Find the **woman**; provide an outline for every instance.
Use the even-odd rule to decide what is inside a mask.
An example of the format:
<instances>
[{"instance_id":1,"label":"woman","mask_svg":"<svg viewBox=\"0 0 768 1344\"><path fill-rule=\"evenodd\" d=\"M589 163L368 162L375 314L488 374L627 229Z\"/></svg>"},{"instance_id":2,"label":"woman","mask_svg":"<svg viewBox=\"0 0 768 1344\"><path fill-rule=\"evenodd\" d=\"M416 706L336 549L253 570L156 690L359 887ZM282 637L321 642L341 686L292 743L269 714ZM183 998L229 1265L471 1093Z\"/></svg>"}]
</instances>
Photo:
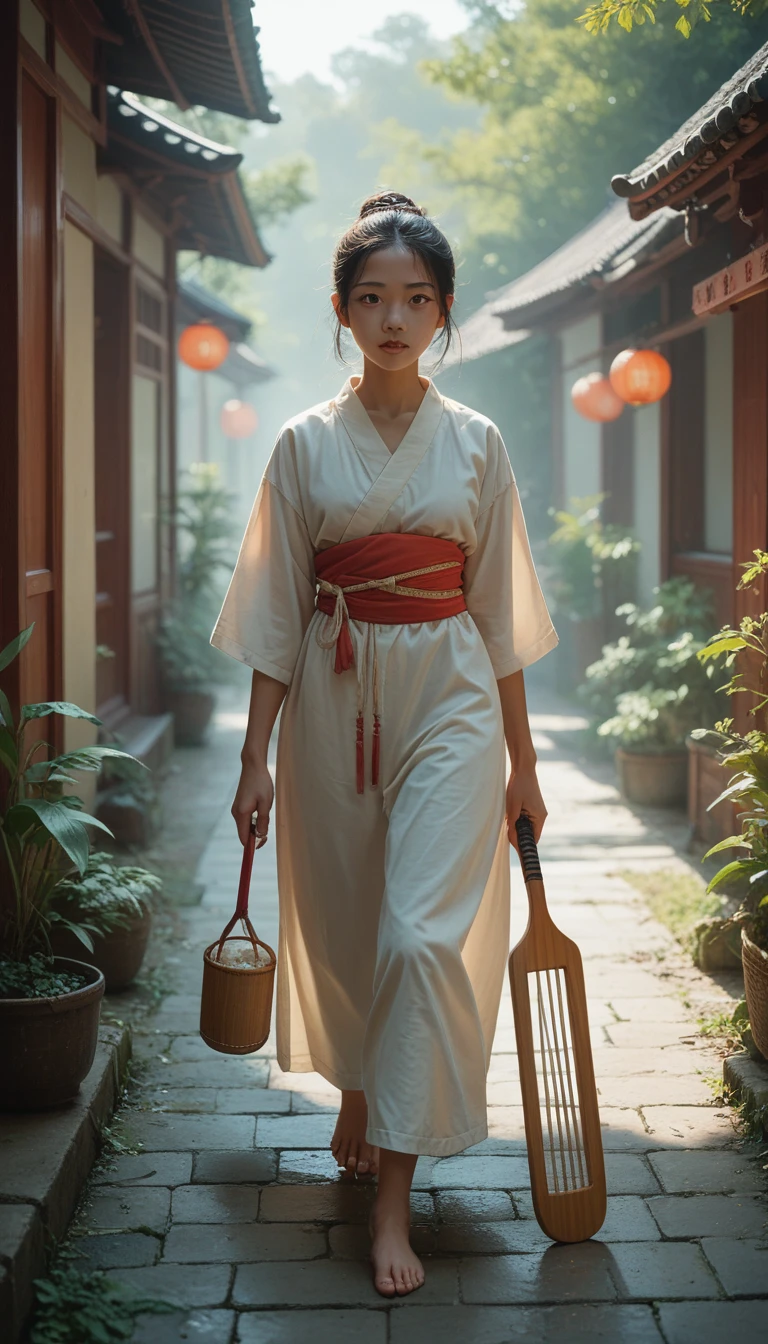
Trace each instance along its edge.
<instances>
[{"instance_id":1,"label":"woman","mask_svg":"<svg viewBox=\"0 0 768 1344\"><path fill-rule=\"evenodd\" d=\"M450 1156L487 1135L485 1083L508 952L510 840L521 808L532 817L537 840L546 815L537 780L521 670L558 643L533 567L517 490L500 433L488 419L445 397L417 369L437 331L450 341L455 266L446 238L409 198L389 192L369 199L335 251L333 304L339 327L350 331L363 356L363 377L350 379L337 397L300 414L282 428L254 504L232 580L210 642L255 669L241 778L232 810L243 844L256 813L256 833L266 837L274 793L266 762L270 734L284 696L277 752L277 855L280 908L276 1055L283 1070L317 1071L341 1090L341 1110L331 1146L340 1168L379 1177L371 1224L374 1285L385 1296L408 1293L424 1282L424 1270L409 1244L409 1193L418 1154ZM505 738L512 769L505 796Z\"/></svg>"}]
</instances>

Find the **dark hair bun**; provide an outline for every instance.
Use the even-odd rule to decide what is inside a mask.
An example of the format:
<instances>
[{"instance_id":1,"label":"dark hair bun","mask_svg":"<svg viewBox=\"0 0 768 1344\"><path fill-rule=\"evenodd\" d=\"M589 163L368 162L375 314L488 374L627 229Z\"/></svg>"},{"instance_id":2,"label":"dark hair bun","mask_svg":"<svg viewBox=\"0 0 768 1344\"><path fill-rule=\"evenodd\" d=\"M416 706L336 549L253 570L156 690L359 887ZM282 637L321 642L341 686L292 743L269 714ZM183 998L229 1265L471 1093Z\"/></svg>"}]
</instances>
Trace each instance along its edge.
<instances>
[{"instance_id":1,"label":"dark hair bun","mask_svg":"<svg viewBox=\"0 0 768 1344\"><path fill-rule=\"evenodd\" d=\"M425 218L425 212L410 198L400 193L394 192L385 192L369 196L361 206L358 218L362 219L376 212L383 211L398 211L415 214Z\"/></svg>"}]
</instances>

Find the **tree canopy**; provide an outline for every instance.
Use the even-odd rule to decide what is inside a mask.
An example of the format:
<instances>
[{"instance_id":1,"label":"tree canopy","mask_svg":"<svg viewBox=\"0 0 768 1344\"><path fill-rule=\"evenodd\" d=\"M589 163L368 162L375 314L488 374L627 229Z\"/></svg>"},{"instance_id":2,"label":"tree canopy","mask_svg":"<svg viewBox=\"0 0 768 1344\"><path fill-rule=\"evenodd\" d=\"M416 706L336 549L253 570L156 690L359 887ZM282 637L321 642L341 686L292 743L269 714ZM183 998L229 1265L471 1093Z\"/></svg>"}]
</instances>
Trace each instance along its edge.
<instances>
[{"instance_id":1,"label":"tree canopy","mask_svg":"<svg viewBox=\"0 0 768 1344\"><path fill-rule=\"evenodd\" d=\"M464 213L464 250L478 288L487 290L524 271L575 233L608 202L611 175L631 169L681 125L768 37L768 18L746 20L721 5L694 43L672 42L663 20L640 28L630 43L615 24L597 39L576 22L582 6L579 0L526 0L514 6L488 0L468 0L474 22L465 35L454 40L450 56L424 62L425 75L460 99L471 100L483 109L481 126L438 138L421 147L422 156L445 194L461 205Z\"/></svg>"}]
</instances>

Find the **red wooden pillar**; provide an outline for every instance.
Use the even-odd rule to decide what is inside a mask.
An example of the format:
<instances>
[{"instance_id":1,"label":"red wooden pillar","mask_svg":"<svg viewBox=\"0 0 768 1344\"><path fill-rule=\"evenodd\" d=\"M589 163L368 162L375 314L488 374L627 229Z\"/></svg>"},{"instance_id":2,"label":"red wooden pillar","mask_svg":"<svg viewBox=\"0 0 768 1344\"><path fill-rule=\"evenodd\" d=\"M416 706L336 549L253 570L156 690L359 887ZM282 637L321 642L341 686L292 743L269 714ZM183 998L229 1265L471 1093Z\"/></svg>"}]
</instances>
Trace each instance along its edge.
<instances>
[{"instance_id":1,"label":"red wooden pillar","mask_svg":"<svg viewBox=\"0 0 768 1344\"><path fill-rule=\"evenodd\" d=\"M755 549L768 550L768 372L768 292L763 292L740 303L734 310L734 345L733 522L734 582L741 575L740 564L751 559ZM735 618L737 622L745 615L756 615L768 609L768 583L764 580L748 589L738 591L735 600ZM747 716L749 696L735 696L733 702L737 725L742 729L755 726L755 719Z\"/></svg>"}]
</instances>

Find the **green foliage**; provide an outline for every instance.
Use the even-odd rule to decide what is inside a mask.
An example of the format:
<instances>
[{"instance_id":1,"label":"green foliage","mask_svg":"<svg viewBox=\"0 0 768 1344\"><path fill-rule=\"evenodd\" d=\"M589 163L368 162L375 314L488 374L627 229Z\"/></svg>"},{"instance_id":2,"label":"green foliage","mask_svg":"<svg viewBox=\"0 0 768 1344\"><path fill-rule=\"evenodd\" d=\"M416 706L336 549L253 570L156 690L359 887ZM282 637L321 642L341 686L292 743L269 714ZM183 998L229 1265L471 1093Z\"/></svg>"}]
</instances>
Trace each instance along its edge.
<instances>
[{"instance_id":1,"label":"green foliage","mask_svg":"<svg viewBox=\"0 0 768 1344\"><path fill-rule=\"evenodd\" d=\"M453 41L451 57L425 62L425 73L459 98L471 100L484 110L481 127L438 138L422 147L422 157L445 192L459 201L465 213L464 249L478 269L486 290L522 273L569 238L606 204L611 176L632 169L669 137L767 38L766 19L747 24L721 2L693 43L673 42L663 16L637 29L630 43L614 21L598 42L576 21L584 0L524 0L516 6L488 3L473 7L477 20L467 34ZM617 10L643 12L643 0L629 0ZM689 17L698 0L684 10Z\"/></svg>"},{"instance_id":2,"label":"green foliage","mask_svg":"<svg viewBox=\"0 0 768 1344\"><path fill-rule=\"evenodd\" d=\"M198 464L191 470L192 485L178 494L176 510L171 519L176 528L179 545L177 596L165 607L156 637L166 683L173 688L198 688L232 675L225 659L210 644L210 635L220 599L220 574L231 574L234 562L231 547L233 532L231 518L233 496L219 485L217 465Z\"/></svg>"},{"instance_id":3,"label":"green foliage","mask_svg":"<svg viewBox=\"0 0 768 1344\"><path fill-rule=\"evenodd\" d=\"M81 988L86 982L86 978L80 974L61 971L55 968L53 957L33 954L25 963L0 957L0 999L55 997Z\"/></svg>"},{"instance_id":4,"label":"green foliage","mask_svg":"<svg viewBox=\"0 0 768 1344\"><path fill-rule=\"evenodd\" d=\"M627 633L603 647L602 657L586 669L586 681L579 693L598 724L597 733L619 745L652 752L681 747L690 731L715 722L720 708L712 668L703 666L697 655L703 647L710 600L688 580L675 577L654 589L659 601L648 611L631 602L618 607L616 615L623 619ZM613 713L606 717L606 707L613 705Z\"/></svg>"},{"instance_id":5,"label":"green foliage","mask_svg":"<svg viewBox=\"0 0 768 1344\"><path fill-rule=\"evenodd\" d=\"M97 1272L84 1273L69 1265L61 1265L53 1268L48 1277L35 1280L36 1309L31 1332L31 1344L110 1344L114 1341L130 1340L134 1333L136 1317L141 1313L161 1314L175 1310L169 1303L131 1295L127 1290Z\"/></svg>"},{"instance_id":6,"label":"green foliage","mask_svg":"<svg viewBox=\"0 0 768 1344\"><path fill-rule=\"evenodd\" d=\"M7 777L0 817L0 829L6 873L12 892L12 902L3 907L0 946L12 960L25 961L33 952L47 950L52 894L59 881L74 870L84 874L90 853L89 826L111 834L105 824L84 812L81 798L65 790L78 782L73 771L99 772L105 760L133 760L117 748L98 745L81 747L49 759L33 759L52 745L39 739L28 743L28 724L54 713L100 725L98 718L68 702L52 702L22 706L16 724L8 700L0 692L0 765ZM22 651L34 630L34 622L0 652L0 671Z\"/></svg>"},{"instance_id":7,"label":"green foliage","mask_svg":"<svg viewBox=\"0 0 768 1344\"><path fill-rule=\"evenodd\" d=\"M646 869L621 869L618 875L642 894L654 917L666 926L678 941L689 950L693 949L695 925L702 920L718 914L723 906L723 898L707 892L704 881L691 872L670 868Z\"/></svg>"},{"instance_id":8,"label":"green foliage","mask_svg":"<svg viewBox=\"0 0 768 1344\"><path fill-rule=\"evenodd\" d=\"M628 533L626 528L604 523L600 516L600 507L606 496L596 495L570 501L573 512L548 510L558 525L549 538L550 556L553 570L552 589L557 610L572 617L587 619L607 615L605 595L631 591L634 577L634 559L640 545ZM608 607L615 607L616 601L608 601Z\"/></svg>"},{"instance_id":9,"label":"green foliage","mask_svg":"<svg viewBox=\"0 0 768 1344\"><path fill-rule=\"evenodd\" d=\"M58 918L102 935L114 929L128 926L133 919L140 917L151 907L153 895L162 888L162 880L147 869L121 864L109 853L96 851L90 855L85 873L81 876L67 878L59 883L53 893L51 919Z\"/></svg>"},{"instance_id":10,"label":"green foliage","mask_svg":"<svg viewBox=\"0 0 768 1344\"><path fill-rule=\"evenodd\" d=\"M614 23L627 32L631 32L635 26L642 26L646 21L655 24L658 7L665 0L601 0L598 4L590 6L577 19L590 34L606 33ZM714 0L674 0L675 5L684 11L676 21L675 28L685 39L689 38L694 28L701 22L711 22ZM768 5L765 0L726 0L730 8L738 16L754 18L764 14ZM720 0L721 8L725 0Z\"/></svg>"},{"instance_id":11,"label":"green foliage","mask_svg":"<svg viewBox=\"0 0 768 1344\"><path fill-rule=\"evenodd\" d=\"M753 940L768 951L768 732L757 727L742 734L734 731L732 717L717 723L714 731L693 733L715 748L723 765L733 772L727 786L710 807L727 798L740 807L741 831L712 847L706 856L730 850L745 851L725 864L712 879L708 889L714 890L724 884L738 883L742 896L741 904L733 919L750 927ZM753 701L747 712L753 716L762 715L768 703L766 684L768 668L768 611L756 617L744 617L737 628L724 626L697 655L701 663L710 666L720 663L732 674L723 689L728 696L742 693L750 695ZM768 553L755 549L753 561L743 563L738 588L744 590L768 579Z\"/></svg>"}]
</instances>

